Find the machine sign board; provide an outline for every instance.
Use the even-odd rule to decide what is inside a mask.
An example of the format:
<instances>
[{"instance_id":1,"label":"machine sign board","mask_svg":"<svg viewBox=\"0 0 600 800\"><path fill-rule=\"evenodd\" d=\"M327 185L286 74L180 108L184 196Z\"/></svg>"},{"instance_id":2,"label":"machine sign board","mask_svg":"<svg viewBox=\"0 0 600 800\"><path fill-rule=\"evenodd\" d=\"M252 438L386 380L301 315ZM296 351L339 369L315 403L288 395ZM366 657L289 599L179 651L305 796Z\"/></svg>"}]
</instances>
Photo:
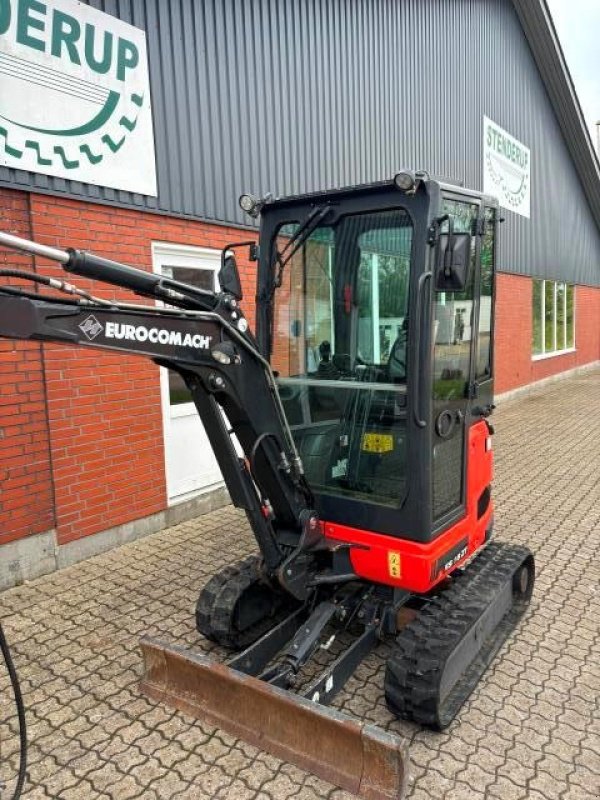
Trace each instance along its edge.
<instances>
[{"instance_id":1,"label":"machine sign board","mask_svg":"<svg viewBox=\"0 0 600 800\"><path fill-rule=\"evenodd\" d=\"M483 193L497 198L502 207L528 218L530 214L531 156L529 148L523 144L489 118L484 116L483 121Z\"/></svg>"},{"instance_id":2,"label":"machine sign board","mask_svg":"<svg viewBox=\"0 0 600 800\"><path fill-rule=\"evenodd\" d=\"M118 19L74 0L0 0L0 165L153 196L157 194L155 161L145 32Z\"/></svg>"}]
</instances>

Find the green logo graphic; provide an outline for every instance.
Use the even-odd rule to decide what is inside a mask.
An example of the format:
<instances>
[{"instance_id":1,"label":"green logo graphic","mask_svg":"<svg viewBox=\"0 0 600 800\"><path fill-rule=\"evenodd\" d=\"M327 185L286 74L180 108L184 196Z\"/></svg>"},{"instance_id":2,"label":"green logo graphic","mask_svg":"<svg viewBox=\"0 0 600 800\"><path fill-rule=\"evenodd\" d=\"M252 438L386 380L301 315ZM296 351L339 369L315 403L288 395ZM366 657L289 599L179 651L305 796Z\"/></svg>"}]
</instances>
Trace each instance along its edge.
<instances>
[{"instance_id":1,"label":"green logo graphic","mask_svg":"<svg viewBox=\"0 0 600 800\"><path fill-rule=\"evenodd\" d=\"M109 15L70 0L0 0L0 160L6 165L111 186L127 180L127 164L122 176L111 176L111 166L117 167L115 157L135 131L144 115L147 122L143 145L150 139L153 177L154 164L144 32L132 27Z\"/></svg>"}]
</instances>

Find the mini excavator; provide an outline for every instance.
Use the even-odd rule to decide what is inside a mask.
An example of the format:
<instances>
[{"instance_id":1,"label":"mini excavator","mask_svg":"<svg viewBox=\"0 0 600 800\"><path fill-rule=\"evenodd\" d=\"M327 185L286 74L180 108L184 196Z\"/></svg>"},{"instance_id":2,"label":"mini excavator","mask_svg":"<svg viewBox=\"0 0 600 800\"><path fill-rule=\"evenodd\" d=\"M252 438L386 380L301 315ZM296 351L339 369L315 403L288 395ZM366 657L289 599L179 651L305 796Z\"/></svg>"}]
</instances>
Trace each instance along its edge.
<instances>
[{"instance_id":1,"label":"mini excavator","mask_svg":"<svg viewBox=\"0 0 600 800\"><path fill-rule=\"evenodd\" d=\"M282 198L241 196L240 206L260 221L259 242L234 243L224 248L216 293L76 250L60 250L1 233L0 245L58 261L67 272L115 285L161 302L157 305L101 299L57 278L5 268L0 293L0 336L108 349L147 357L183 378L205 428L234 505L245 511L259 552L254 556L233 562L212 577L200 592L195 613L199 633L234 653L226 665L160 642L142 641L147 670L142 685L149 694L207 718L366 797L397 797L403 765L393 767L388 736L326 708L371 650L387 639L389 650L384 679L385 702L394 716L436 729L447 728L526 609L534 584L534 560L527 547L491 541L493 532L492 457L494 275L499 214L495 199L406 169L385 182ZM234 251L243 246L257 264L256 333L252 333L240 305L242 289ZM326 666L314 670L314 657L333 654Z\"/></svg>"}]
</instances>

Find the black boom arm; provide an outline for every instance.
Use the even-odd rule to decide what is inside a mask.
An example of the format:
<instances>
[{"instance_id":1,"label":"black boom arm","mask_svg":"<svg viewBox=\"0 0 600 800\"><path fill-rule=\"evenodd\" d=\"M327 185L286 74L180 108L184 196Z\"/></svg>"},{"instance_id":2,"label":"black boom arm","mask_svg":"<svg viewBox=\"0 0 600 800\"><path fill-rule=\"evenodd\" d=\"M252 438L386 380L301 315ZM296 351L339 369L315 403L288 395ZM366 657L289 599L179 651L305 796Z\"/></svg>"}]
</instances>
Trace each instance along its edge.
<instances>
[{"instance_id":1,"label":"black boom arm","mask_svg":"<svg viewBox=\"0 0 600 800\"><path fill-rule=\"evenodd\" d=\"M0 233L0 244L58 260L70 270L158 298L178 308L157 307L107 301L93 297L63 282L13 270L0 270L0 276L26 278L79 296L75 299L64 299L0 284L0 337L44 341L111 350L145 356L181 375L187 384L216 456L233 503L246 511L269 573L274 574L289 555L289 545L301 539L304 525L314 518L311 495L280 399L270 365L260 354L234 297L222 292L209 292L77 251L60 251ZM235 438L244 452L243 459L237 454Z\"/></svg>"}]
</instances>

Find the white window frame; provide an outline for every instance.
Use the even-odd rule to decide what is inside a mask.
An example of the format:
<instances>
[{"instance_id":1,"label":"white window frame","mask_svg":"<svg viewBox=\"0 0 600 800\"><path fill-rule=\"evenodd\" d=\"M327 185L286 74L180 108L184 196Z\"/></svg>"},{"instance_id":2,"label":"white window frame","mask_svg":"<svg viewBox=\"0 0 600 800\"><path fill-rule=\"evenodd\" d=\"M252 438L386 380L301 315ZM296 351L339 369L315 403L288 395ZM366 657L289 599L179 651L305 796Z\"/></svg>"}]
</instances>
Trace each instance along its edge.
<instances>
[{"instance_id":1,"label":"white window frame","mask_svg":"<svg viewBox=\"0 0 600 800\"><path fill-rule=\"evenodd\" d=\"M541 286L540 301L542 353L532 353L532 361L537 361L575 352L576 348L576 285L561 281L541 279L533 279L540 282ZM552 349L546 349L546 330L545 319L546 287L547 282L553 284L553 298L552 345ZM557 348L557 288L559 284L563 284L565 288L563 300L563 312L564 328L562 348ZM567 303L568 287L572 287L573 291L573 343L572 347L567 347L568 334L567 325ZM532 316L532 324L535 324L535 318Z\"/></svg>"}]
</instances>

